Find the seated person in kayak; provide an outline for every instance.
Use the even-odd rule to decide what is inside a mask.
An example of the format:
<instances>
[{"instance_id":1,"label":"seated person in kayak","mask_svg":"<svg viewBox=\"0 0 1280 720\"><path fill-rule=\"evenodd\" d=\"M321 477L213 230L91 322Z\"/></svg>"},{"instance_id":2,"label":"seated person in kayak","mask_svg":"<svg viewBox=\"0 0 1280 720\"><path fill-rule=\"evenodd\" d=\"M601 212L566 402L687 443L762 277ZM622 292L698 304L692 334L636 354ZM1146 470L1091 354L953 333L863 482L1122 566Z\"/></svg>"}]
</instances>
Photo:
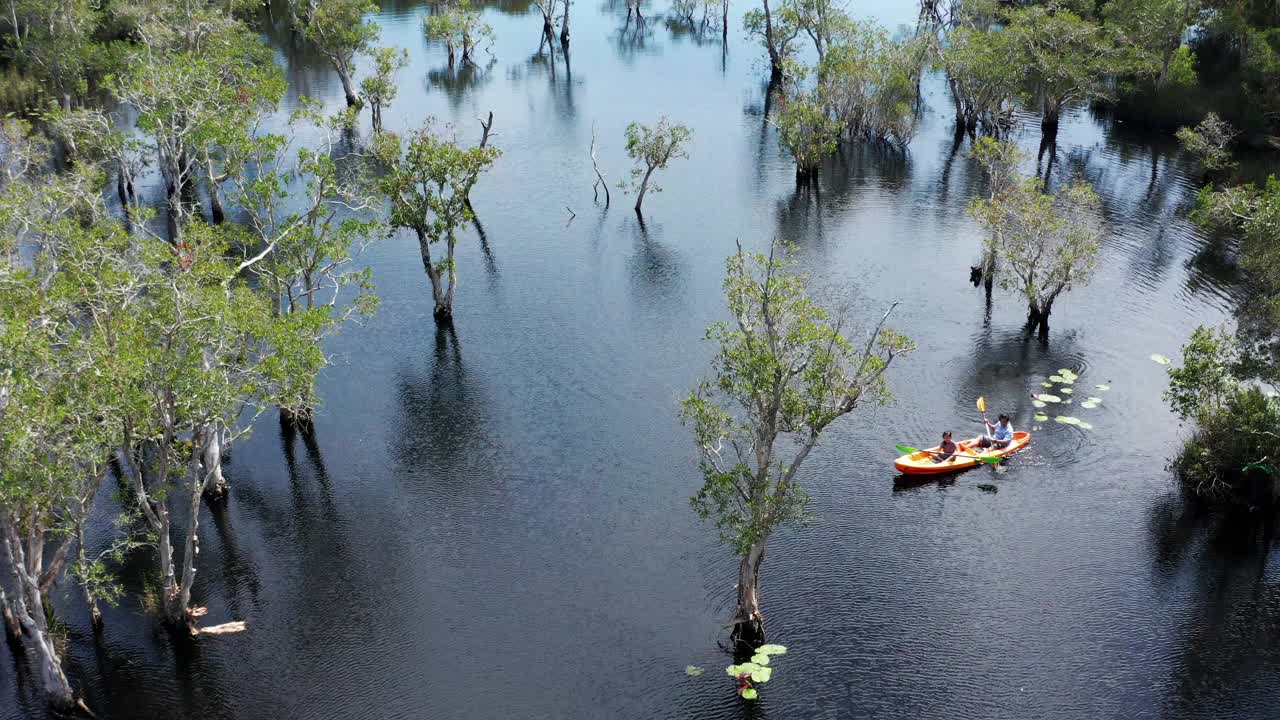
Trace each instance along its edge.
<instances>
[{"instance_id":1,"label":"seated person in kayak","mask_svg":"<svg viewBox=\"0 0 1280 720\"><path fill-rule=\"evenodd\" d=\"M993 424L988 420L984 420L988 432L982 436L978 443L978 447L1002 449L1008 447L1013 440L1014 432L1008 414L999 414L997 423Z\"/></svg>"},{"instance_id":2,"label":"seated person in kayak","mask_svg":"<svg viewBox=\"0 0 1280 720\"><path fill-rule=\"evenodd\" d=\"M956 444L952 439L952 434L949 430L943 433L941 444L938 451L934 455L933 462L939 464L952 460L958 448Z\"/></svg>"}]
</instances>

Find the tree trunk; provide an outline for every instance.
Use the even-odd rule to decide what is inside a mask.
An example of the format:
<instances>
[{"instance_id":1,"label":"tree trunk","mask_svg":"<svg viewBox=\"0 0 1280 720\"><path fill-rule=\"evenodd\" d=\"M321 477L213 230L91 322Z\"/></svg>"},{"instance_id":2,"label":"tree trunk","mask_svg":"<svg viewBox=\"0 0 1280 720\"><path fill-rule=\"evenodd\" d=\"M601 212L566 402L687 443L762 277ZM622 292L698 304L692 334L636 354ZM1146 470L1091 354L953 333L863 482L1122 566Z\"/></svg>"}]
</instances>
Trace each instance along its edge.
<instances>
[{"instance_id":1,"label":"tree trunk","mask_svg":"<svg viewBox=\"0 0 1280 720\"><path fill-rule=\"evenodd\" d=\"M225 218L225 214L223 206L221 188L214 171L212 160L206 162L206 176L211 208L211 217L213 224L222 224Z\"/></svg>"},{"instance_id":2,"label":"tree trunk","mask_svg":"<svg viewBox=\"0 0 1280 720\"><path fill-rule=\"evenodd\" d=\"M1043 103L1042 122L1041 122L1043 134L1047 137L1056 136L1059 124L1061 106L1061 102L1045 96Z\"/></svg>"},{"instance_id":3,"label":"tree trunk","mask_svg":"<svg viewBox=\"0 0 1280 720\"><path fill-rule=\"evenodd\" d=\"M450 287L446 290L444 278L432 259L430 252L429 242L424 232L418 230L418 236L423 264L432 286L434 306L433 314L437 322L445 322L451 318L452 292L452 281L450 281Z\"/></svg>"},{"instance_id":4,"label":"tree trunk","mask_svg":"<svg viewBox=\"0 0 1280 720\"><path fill-rule=\"evenodd\" d=\"M341 81L346 99L346 103L348 107L361 107L361 102L352 80L351 74L345 63L339 62L335 62L335 67Z\"/></svg>"},{"instance_id":5,"label":"tree trunk","mask_svg":"<svg viewBox=\"0 0 1280 720\"><path fill-rule=\"evenodd\" d=\"M640 214L643 200L647 191L647 185L654 169L651 165L646 171L641 183L637 199L634 208L636 213Z\"/></svg>"},{"instance_id":6,"label":"tree trunk","mask_svg":"<svg viewBox=\"0 0 1280 720\"><path fill-rule=\"evenodd\" d=\"M569 45L570 39L569 24L570 4L571 0L564 0L564 13L562 19L562 23L560 35L560 40L562 48L567 50Z\"/></svg>"},{"instance_id":7,"label":"tree trunk","mask_svg":"<svg viewBox=\"0 0 1280 720\"><path fill-rule=\"evenodd\" d=\"M1048 333L1049 328L1049 318L1051 311L1051 303L1047 303L1042 306L1032 301L1029 306L1027 325L1028 329L1036 329L1042 334Z\"/></svg>"},{"instance_id":8,"label":"tree trunk","mask_svg":"<svg viewBox=\"0 0 1280 720\"><path fill-rule=\"evenodd\" d=\"M761 539L752 545L747 553L740 558L739 578L737 588L737 599L731 638L735 645L735 654L749 656L756 648L765 643L764 619L759 607L759 572L765 553L765 540Z\"/></svg>"},{"instance_id":9,"label":"tree trunk","mask_svg":"<svg viewBox=\"0 0 1280 720\"><path fill-rule=\"evenodd\" d=\"M39 588L39 568L38 559L27 560L12 513L6 510L0 513L0 569L8 578L4 584L9 587L6 597L6 616L19 627L23 648L35 661L40 670L41 684L51 705L61 711L75 707L74 693L62 668L60 659L48 628L43 596ZM42 543L44 538L37 536L35 543Z\"/></svg>"},{"instance_id":10,"label":"tree trunk","mask_svg":"<svg viewBox=\"0 0 1280 720\"><path fill-rule=\"evenodd\" d=\"M763 6L765 21L766 44L771 66L771 83L782 79L783 73L782 59L778 48L775 43L775 37L771 15L771 11L768 0L763 0Z\"/></svg>"},{"instance_id":11,"label":"tree trunk","mask_svg":"<svg viewBox=\"0 0 1280 720\"><path fill-rule=\"evenodd\" d=\"M209 425L204 428L199 435L200 444L199 453L199 462L203 479L202 492L205 496L211 499L220 499L226 496L228 486L222 471L222 434L219 427Z\"/></svg>"},{"instance_id":12,"label":"tree trunk","mask_svg":"<svg viewBox=\"0 0 1280 720\"><path fill-rule=\"evenodd\" d=\"M81 587L86 602L90 610L91 625L95 633L101 633L103 626L103 618L95 595L90 592L88 585L82 582ZM76 530L79 562L82 566L87 563L85 548L84 525L84 513L82 508L80 521L76 522Z\"/></svg>"}]
</instances>

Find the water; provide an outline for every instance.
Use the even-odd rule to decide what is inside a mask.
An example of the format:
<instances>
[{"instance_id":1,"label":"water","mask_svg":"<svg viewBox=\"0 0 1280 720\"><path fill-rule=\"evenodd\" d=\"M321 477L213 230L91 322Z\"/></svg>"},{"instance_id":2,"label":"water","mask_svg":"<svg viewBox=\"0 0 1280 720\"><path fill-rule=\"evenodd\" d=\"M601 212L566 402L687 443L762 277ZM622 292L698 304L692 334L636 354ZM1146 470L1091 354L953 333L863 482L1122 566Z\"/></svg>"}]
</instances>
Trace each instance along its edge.
<instances>
[{"instance_id":1,"label":"water","mask_svg":"<svg viewBox=\"0 0 1280 720\"><path fill-rule=\"evenodd\" d=\"M1280 669L1280 577L1248 539L1181 506L1164 467L1183 433L1160 399L1165 371L1149 354L1175 356L1193 326L1224 321L1240 298L1228 252L1185 222L1198 179L1172 142L1078 110L1065 117L1055 152L1040 156L1037 120L1023 117L1013 136L1030 154L1026 168L1060 182L1081 172L1100 190L1110 227L1095 280L1058 301L1047 344L1022 334L1023 306L1000 292L991 311L967 281L982 235L963 209L983 183L950 134L950 103L937 77L925 82L926 116L908 154L853 149L824 167L820 196L795 192L792 167L764 118L764 54L741 37L741 5L732 6L730 46L669 28L652 7L645 31L625 30L621 3L573 6L571 66L537 57L540 16L511 1L486 12L498 38L493 65L457 78L420 35L421 5L391 2L378 17L384 42L409 48L412 58L385 122L398 131L432 116L478 141L478 117L492 110L502 158L473 194L486 242L471 233L461 247L455 329L437 330L415 243L401 234L366 253L383 301L377 317L332 339L315 437L292 435L266 416L226 467L233 486L226 509L205 510L196 597L214 623L246 619L248 633L176 643L139 604L151 557L140 551L122 570L128 593L95 640L76 598L56 593L60 615L69 623L69 674L101 718L770 718L1256 718L1276 715ZM763 571L763 604L772 640L790 646L756 706L742 704L720 669L737 563L687 505L699 481L689 436L676 419L677 401L709 368L705 326L723 317L722 264L737 240L760 249L774 236L787 239L817 287L868 320L899 299L893 322L919 342L919 350L891 370L895 405L861 409L833 426L803 469L815 523L774 536ZM1078 395L1104 395L1100 409L1069 411L1096 426L1089 432L1049 422L1002 475L984 467L945 483L895 483L893 445L931 443L943 429L976 433L975 397L1033 427L1027 395L1061 366L1079 372ZM690 155L660 175L642 226L616 188L609 212L592 202L589 143L594 126L603 170L614 183L627 172L622 128L666 114L694 129ZM342 92L329 66L273 35L293 91L339 106ZM4 719L38 715L31 688L8 660L0 666ZM886 1L854 9L893 27L915 18L911 3ZM95 537L103 543L112 504L104 502ZM701 678L684 675L686 664L708 668Z\"/></svg>"}]
</instances>

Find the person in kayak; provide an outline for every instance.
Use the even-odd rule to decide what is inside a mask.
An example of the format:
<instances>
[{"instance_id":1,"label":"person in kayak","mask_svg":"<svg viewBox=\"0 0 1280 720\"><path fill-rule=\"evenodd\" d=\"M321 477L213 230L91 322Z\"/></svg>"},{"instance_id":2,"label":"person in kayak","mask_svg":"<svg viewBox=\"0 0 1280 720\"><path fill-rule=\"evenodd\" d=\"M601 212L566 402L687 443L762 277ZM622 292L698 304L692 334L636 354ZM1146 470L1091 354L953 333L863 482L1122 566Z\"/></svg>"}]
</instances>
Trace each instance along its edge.
<instances>
[{"instance_id":1,"label":"person in kayak","mask_svg":"<svg viewBox=\"0 0 1280 720\"><path fill-rule=\"evenodd\" d=\"M942 436L942 441L937 452L934 455L933 462L938 464L950 461L954 456L958 448L952 439L952 433L949 431L945 431Z\"/></svg>"},{"instance_id":2,"label":"person in kayak","mask_svg":"<svg viewBox=\"0 0 1280 720\"><path fill-rule=\"evenodd\" d=\"M1008 414L999 414L997 423L994 424L984 418L987 431L979 440L977 447L1002 449L1008 447L1013 440L1014 432Z\"/></svg>"}]
</instances>

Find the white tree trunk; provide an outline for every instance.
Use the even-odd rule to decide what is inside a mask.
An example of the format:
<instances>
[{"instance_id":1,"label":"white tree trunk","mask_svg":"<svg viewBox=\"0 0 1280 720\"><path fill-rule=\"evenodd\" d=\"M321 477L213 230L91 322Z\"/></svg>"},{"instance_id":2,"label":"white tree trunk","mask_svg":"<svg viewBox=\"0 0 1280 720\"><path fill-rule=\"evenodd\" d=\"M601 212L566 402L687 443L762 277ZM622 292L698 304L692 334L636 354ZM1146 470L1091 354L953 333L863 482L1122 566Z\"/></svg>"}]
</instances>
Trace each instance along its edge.
<instances>
[{"instance_id":1,"label":"white tree trunk","mask_svg":"<svg viewBox=\"0 0 1280 720\"><path fill-rule=\"evenodd\" d=\"M39 667L41 683L51 705L64 710L75 705L74 693L64 672L47 624L42 594L39 587L40 573L39 547L28 558L17 530L16 519L10 510L0 511L0 572L4 577L6 609L20 630L22 645ZM43 536L36 534L35 546L43 546Z\"/></svg>"}]
</instances>

